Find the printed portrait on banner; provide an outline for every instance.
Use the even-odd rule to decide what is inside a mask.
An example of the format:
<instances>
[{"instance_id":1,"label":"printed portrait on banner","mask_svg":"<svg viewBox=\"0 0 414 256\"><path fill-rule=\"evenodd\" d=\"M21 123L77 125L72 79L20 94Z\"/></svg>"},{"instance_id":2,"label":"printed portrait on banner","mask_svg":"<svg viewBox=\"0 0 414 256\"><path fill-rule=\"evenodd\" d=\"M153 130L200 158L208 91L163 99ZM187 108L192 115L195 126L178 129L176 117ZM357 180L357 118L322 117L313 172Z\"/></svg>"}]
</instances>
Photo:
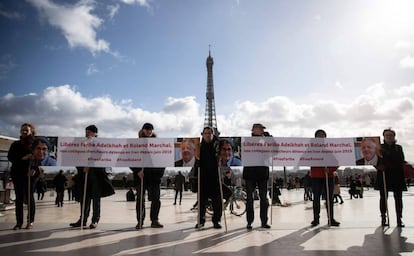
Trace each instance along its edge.
<instances>
[{"instance_id":1,"label":"printed portrait on banner","mask_svg":"<svg viewBox=\"0 0 414 256\"><path fill-rule=\"evenodd\" d=\"M235 186L241 186L242 173L241 148L241 137L220 137L219 140L218 158L219 164L219 168L223 179L223 183L229 186L237 185Z\"/></svg>"},{"instance_id":2,"label":"printed portrait on banner","mask_svg":"<svg viewBox=\"0 0 414 256\"><path fill-rule=\"evenodd\" d=\"M191 167L198 166L199 159L200 153L200 138L196 137L192 137L190 138L175 138L174 147L174 153L175 159L174 166L177 167Z\"/></svg>"},{"instance_id":3,"label":"printed portrait on banner","mask_svg":"<svg viewBox=\"0 0 414 256\"><path fill-rule=\"evenodd\" d=\"M378 163L379 158L381 158L381 150L380 137L376 136L372 137L361 137L355 138L355 153L356 165L369 165L376 166Z\"/></svg>"},{"instance_id":4,"label":"printed portrait on banner","mask_svg":"<svg viewBox=\"0 0 414 256\"><path fill-rule=\"evenodd\" d=\"M219 151L218 155L219 159L219 166L221 167L240 166L242 165L241 156L241 137L222 137L220 138L219 139Z\"/></svg>"}]
</instances>

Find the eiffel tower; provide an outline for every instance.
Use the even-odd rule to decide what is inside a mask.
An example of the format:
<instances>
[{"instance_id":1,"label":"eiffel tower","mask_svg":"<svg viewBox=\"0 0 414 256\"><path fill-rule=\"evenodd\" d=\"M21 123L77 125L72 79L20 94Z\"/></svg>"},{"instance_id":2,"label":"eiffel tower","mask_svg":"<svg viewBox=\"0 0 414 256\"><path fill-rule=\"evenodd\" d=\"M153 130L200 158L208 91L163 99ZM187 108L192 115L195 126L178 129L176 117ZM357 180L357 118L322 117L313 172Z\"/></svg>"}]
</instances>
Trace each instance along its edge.
<instances>
[{"instance_id":1,"label":"eiffel tower","mask_svg":"<svg viewBox=\"0 0 414 256\"><path fill-rule=\"evenodd\" d=\"M214 94L213 73L213 66L214 62L212 56L211 58L210 45L209 47L209 56L208 56L206 61L207 71L207 82L206 103L205 112L204 127L208 126L213 128L214 133L217 137L220 134L217 128L217 124L215 106Z\"/></svg>"}]
</instances>

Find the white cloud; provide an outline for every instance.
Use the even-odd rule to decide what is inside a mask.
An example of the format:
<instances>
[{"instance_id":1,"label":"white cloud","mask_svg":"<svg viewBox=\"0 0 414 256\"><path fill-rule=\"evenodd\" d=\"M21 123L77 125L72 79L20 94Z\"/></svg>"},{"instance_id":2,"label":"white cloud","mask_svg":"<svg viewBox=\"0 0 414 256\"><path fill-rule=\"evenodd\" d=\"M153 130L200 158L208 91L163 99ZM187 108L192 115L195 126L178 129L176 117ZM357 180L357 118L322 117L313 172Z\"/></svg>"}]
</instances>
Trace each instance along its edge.
<instances>
[{"instance_id":1,"label":"white cloud","mask_svg":"<svg viewBox=\"0 0 414 256\"><path fill-rule=\"evenodd\" d=\"M120 5L118 4L114 5L111 5L107 6L107 10L109 11L109 15L110 19L113 19L115 15L119 12Z\"/></svg>"},{"instance_id":2,"label":"white cloud","mask_svg":"<svg viewBox=\"0 0 414 256\"><path fill-rule=\"evenodd\" d=\"M339 89L343 89L344 88L341 82L340 81L336 81L334 86Z\"/></svg>"},{"instance_id":3,"label":"white cloud","mask_svg":"<svg viewBox=\"0 0 414 256\"><path fill-rule=\"evenodd\" d=\"M94 54L101 52L112 53L110 54L118 55L111 51L109 42L103 39L97 39L97 31L103 22L98 16L91 14L95 7L94 6L94 1L90 0L82 0L73 5L60 5L48 0L26 0L38 9L41 14L46 18L49 24L61 30L63 34L68 42L70 47L81 47L86 48Z\"/></svg>"},{"instance_id":4,"label":"white cloud","mask_svg":"<svg viewBox=\"0 0 414 256\"><path fill-rule=\"evenodd\" d=\"M322 16L319 14L318 14L314 16L313 19L315 22L320 22L322 20Z\"/></svg>"},{"instance_id":5,"label":"white cloud","mask_svg":"<svg viewBox=\"0 0 414 256\"><path fill-rule=\"evenodd\" d=\"M408 56L407 56L400 61L400 67L405 68L413 69L414 67L414 58L410 55Z\"/></svg>"},{"instance_id":6,"label":"white cloud","mask_svg":"<svg viewBox=\"0 0 414 256\"><path fill-rule=\"evenodd\" d=\"M91 64L88 65L87 73L86 71L87 75L91 75L95 73L99 72L99 71L95 64L93 63Z\"/></svg>"},{"instance_id":7,"label":"white cloud","mask_svg":"<svg viewBox=\"0 0 414 256\"><path fill-rule=\"evenodd\" d=\"M131 100L125 100L119 103L113 101L108 97L84 98L75 88L67 85L49 87L39 94L33 93L17 96L10 94L0 97L0 134L15 136L19 125L24 122L30 122L36 124L37 130L43 135L66 136L83 136L83 130L89 123L95 123L100 129L101 136L108 137L136 137L138 129L146 122L152 122L157 130L165 137L165 134L179 134L183 131L187 133L197 132L201 129L201 119L198 112L199 106L194 97L188 97L180 99L168 98L163 111L155 113L143 109L131 107ZM12 130L4 127L13 127Z\"/></svg>"},{"instance_id":8,"label":"white cloud","mask_svg":"<svg viewBox=\"0 0 414 256\"><path fill-rule=\"evenodd\" d=\"M251 131L251 124L258 122L263 123L274 137L312 137L315 130L319 128L325 129L330 137L380 136L384 128L393 127L397 132L397 138L403 146L408 160L414 160L414 114L414 83L395 89L387 89L384 84L376 84L370 87L358 97L346 104L330 101L316 101L305 104L286 97L271 97L261 102L245 101L236 102L233 107L234 111L227 115L220 115L219 106L217 120L219 130L222 136L249 136ZM0 134L8 136L18 136L18 126L24 122L33 122L41 135L67 136L83 136L84 128L93 122L98 126L101 137L137 137L137 132L145 122L153 123L156 131L160 137L199 136L203 123L204 114L200 110L200 106L195 97L190 96L181 98L168 97L161 111L155 112L140 108L134 107L130 98L115 103L110 97L101 97L87 98L70 85L48 87L43 92L18 95L8 94L0 97Z\"/></svg>"},{"instance_id":9,"label":"white cloud","mask_svg":"<svg viewBox=\"0 0 414 256\"><path fill-rule=\"evenodd\" d=\"M147 0L119 0L122 2L126 4L136 4L134 3L141 5L139 6L144 6L149 7L149 2L151 1Z\"/></svg>"},{"instance_id":10,"label":"white cloud","mask_svg":"<svg viewBox=\"0 0 414 256\"><path fill-rule=\"evenodd\" d=\"M410 49L414 46L413 45L411 42L403 40L398 41L395 45L395 47L398 49L404 49L402 50Z\"/></svg>"},{"instance_id":11,"label":"white cloud","mask_svg":"<svg viewBox=\"0 0 414 256\"><path fill-rule=\"evenodd\" d=\"M24 16L21 14L17 12L11 12L5 11L0 9L0 16L2 16L8 19L13 20L20 20L24 19Z\"/></svg>"}]
</instances>

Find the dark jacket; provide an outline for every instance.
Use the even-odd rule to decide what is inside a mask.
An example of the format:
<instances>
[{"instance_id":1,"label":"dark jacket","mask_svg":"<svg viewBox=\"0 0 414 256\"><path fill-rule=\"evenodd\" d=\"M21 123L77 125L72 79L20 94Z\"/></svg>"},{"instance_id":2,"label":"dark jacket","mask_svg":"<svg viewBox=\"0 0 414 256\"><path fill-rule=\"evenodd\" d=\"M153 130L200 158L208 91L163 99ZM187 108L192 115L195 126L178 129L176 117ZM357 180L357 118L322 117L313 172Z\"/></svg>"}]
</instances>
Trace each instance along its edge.
<instances>
[{"instance_id":1,"label":"dark jacket","mask_svg":"<svg viewBox=\"0 0 414 256\"><path fill-rule=\"evenodd\" d=\"M111 182L109 179L105 170L105 168L90 167L88 174L87 193L93 197L106 197L115 194L115 192ZM78 195L82 196L84 188L85 172L83 171L83 167L77 167L78 173L76 176L75 184Z\"/></svg>"},{"instance_id":2,"label":"dark jacket","mask_svg":"<svg viewBox=\"0 0 414 256\"><path fill-rule=\"evenodd\" d=\"M184 190L183 189L184 183L185 183L185 179L184 175L183 175L180 173L175 176L174 185L175 183L175 190L180 191Z\"/></svg>"},{"instance_id":3,"label":"dark jacket","mask_svg":"<svg viewBox=\"0 0 414 256\"><path fill-rule=\"evenodd\" d=\"M385 169L384 161L382 157L378 156L378 160L376 165L374 166L377 170L377 177L376 182L374 186L375 189L378 190L383 189L383 178L382 176ZM356 165L365 165L365 159L363 158L356 160ZM353 181L351 181L351 188L352 190Z\"/></svg>"},{"instance_id":4,"label":"dark jacket","mask_svg":"<svg viewBox=\"0 0 414 256\"><path fill-rule=\"evenodd\" d=\"M200 163L199 159L196 159L194 165L191 169L188 175L190 184L190 188L193 193L199 192L198 191L198 175Z\"/></svg>"},{"instance_id":5,"label":"dark jacket","mask_svg":"<svg viewBox=\"0 0 414 256\"><path fill-rule=\"evenodd\" d=\"M27 179L27 174L30 162L30 160L22 160L22 158L26 155L31 153L32 152L31 147L29 144L25 145L25 141L19 140L12 143L8 152L8 160L12 163L11 168L11 173L10 173L13 180L18 179Z\"/></svg>"},{"instance_id":6,"label":"dark jacket","mask_svg":"<svg viewBox=\"0 0 414 256\"><path fill-rule=\"evenodd\" d=\"M218 166L218 141L215 135L211 143L207 143L203 140L201 141L200 150L200 184L201 190L210 194L220 193L219 181Z\"/></svg>"},{"instance_id":7,"label":"dark jacket","mask_svg":"<svg viewBox=\"0 0 414 256\"><path fill-rule=\"evenodd\" d=\"M67 180L65 176L64 175L59 173L60 174L56 175L53 181L53 183L55 187L56 192L64 192L65 188L65 184Z\"/></svg>"},{"instance_id":8,"label":"dark jacket","mask_svg":"<svg viewBox=\"0 0 414 256\"><path fill-rule=\"evenodd\" d=\"M385 174L387 189L389 191L407 191L407 189L404 176L403 165L405 161L403 150L401 146L395 143L391 144L385 144L387 143L381 145L381 151L383 158L383 163L385 167ZM382 183L383 179L382 172L378 172L377 177L377 183L379 186L383 186Z\"/></svg>"},{"instance_id":9,"label":"dark jacket","mask_svg":"<svg viewBox=\"0 0 414 256\"><path fill-rule=\"evenodd\" d=\"M243 168L243 179L248 180L268 180L269 178L269 167L267 166L249 166Z\"/></svg>"},{"instance_id":10,"label":"dark jacket","mask_svg":"<svg viewBox=\"0 0 414 256\"><path fill-rule=\"evenodd\" d=\"M159 184L161 183L161 179L164 174L165 168L144 168L132 167L134 168L130 168L133 172L134 185L137 187L140 181L140 180L137 174L142 170L144 171L144 184Z\"/></svg>"}]
</instances>

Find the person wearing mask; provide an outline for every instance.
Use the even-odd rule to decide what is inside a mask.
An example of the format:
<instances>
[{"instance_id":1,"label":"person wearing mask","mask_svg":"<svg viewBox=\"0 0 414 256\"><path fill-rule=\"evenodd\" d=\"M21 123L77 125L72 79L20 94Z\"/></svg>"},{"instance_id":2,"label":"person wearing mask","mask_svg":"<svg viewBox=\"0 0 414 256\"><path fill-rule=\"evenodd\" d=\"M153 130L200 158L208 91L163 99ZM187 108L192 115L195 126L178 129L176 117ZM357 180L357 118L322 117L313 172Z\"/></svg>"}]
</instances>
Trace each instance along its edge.
<instances>
[{"instance_id":1,"label":"person wearing mask","mask_svg":"<svg viewBox=\"0 0 414 256\"><path fill-rule=\"evenodd\" d=\"M334 173L338 167L316 167L312 166L310 170L311 181L312 185L313 199L313 220L311 223L312 227L319 225L320 213L320 203L321 195L328 192L329 196L326 196L326 205L328 214L328 225L333 226L338 226L341 224L334 219L333 203L334 191ZM326 138L326 132L320 129L315 132L315 138ZM326 188L326 184L328 184L328 189Z\"/></svg>"},{"instance_id":2,"label":"person wearing mask","mask_svg":"<svg viewBox=\"0 0 414 256\"><path fill-rule=\"evenodd\" d=\"M165 168L155 168L153 167L149 168L130 168L133 172L134 182L136 186L137 190L136 211L136 216L137 222L136 229L141 229L145 218L145 189L148 193L148 197L151 202L150 212L151 228L161 228L165 227L159 222L159 214L161 206L160 195L160 189L161 179L164 174ZM150 123L145 123L142 128L138 133L139 138L155 138L156 136L153 125ZM141 184L143 184L143 188L141 190ZM143 191L143 194L140 192Z\"/></svg>"},{"instance_id":3,"label":"person wearing mask","mask_svg":"<svg viewBox=\"0 0 414 256\"><path fill-rule=\"evenodd\" d=\"M205 223L206 205L210 198L212 202L213 212L212 220L214 229L218 229L222 228L221 224L222 210L222 199L220 189L220 177L218 171L218 151L219 149L218 140L211 127L205 127L202 132L202 139L200 149L200 168L199 179L200 185L199 197L200 201L199 206L199 219L196 228L204 227Z\"/></svg>"},{"instance_id":4,"label":"person wearing mask","mask_svg":"<svg viewBox=\"0 0 414 256\"><path fill-rule=\"evenodd\" d=\"M246 214L247 226L245 227L249 230L253 229L252 228L252 224L254 220L254 193L257 185L259 191L260 207L260 213L261 227L267 229L272 228L268 223L268 212L269 202L267 198L267 187L269 176L269 166L252 166L250 167L244 167L243 172L243 179L245 180L247 197ZM271 135L263 130L267 127L265 127L261 124L257 123L253 124L252 131L252 136L260 137L267 136Z\"/></svg>"},{"instance_id":5,"label":"person wearing mask","mask_svg":"<svg viewBox=\"0 0 414 256\"><path fill-rule=\"evenodd\" d=\"M386 219L388 191L393 191L397 221L397 227L405 227L405 225L402 221L402 213L403 207L402 192L407 190L407 189L404 177L403 164L405 163L405 159L403 149L401 145L396 144L396 132L391 129L385 129L383 132L384 142L381 146L381 152L384 168L377 168L377 182L375 188L380 191L380 202L381 222L382 226L388 226Z\"/></svg>"},{"instance_id":6,"label":"person wearing mask","mask_svg":"<svg viewBox=\"0 0 414 256\"><path fill-rule=\"evenodd\" d=\"M93 211L91 223L89 227L91 229L97 228L101 214L101 198L109 196L115 193L114 189L106 173L105 168L95 167L77 167L77 177L75 183L77 194L79 196L80 208L80 217L77 222L70 223L70 227L83 227L87 225L87 220L89 216L92 202L92 209ZM94 125L90 125L85 128L85 136L88 140L98 136L98 128ZM85 185L86 181L86 191L84 191ZM85 197L85 203L83 201ZM82 210L84 204L84 210Z\"/></svg>"}]
</instances>

